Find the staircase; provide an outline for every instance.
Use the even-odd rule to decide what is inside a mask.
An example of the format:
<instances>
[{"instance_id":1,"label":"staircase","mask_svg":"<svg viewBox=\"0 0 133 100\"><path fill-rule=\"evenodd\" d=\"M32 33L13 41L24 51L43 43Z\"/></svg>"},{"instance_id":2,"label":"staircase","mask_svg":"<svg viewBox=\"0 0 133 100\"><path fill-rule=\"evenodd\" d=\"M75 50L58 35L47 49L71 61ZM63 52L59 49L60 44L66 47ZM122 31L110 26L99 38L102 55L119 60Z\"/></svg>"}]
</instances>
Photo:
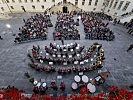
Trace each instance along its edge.
<instances>
[{"instance_id":1,"label":"staircase","mask_svg":"<svg viewBox=\"0 0 133 100\"><path fill-rule=\"evenodd\" d=\"M68 7L68 11L70 12L73 11L77 11L77 12L81 11L81 8L79 8L72 3L70 2L62 3L64 2L60 2L56 5L53 5L49 8L45 10L49 12L49 13L61 11L62 13L62 7L64 6ZM83 10L82 9L82 11L83 11Z\"/></svg>"}]
</instances>

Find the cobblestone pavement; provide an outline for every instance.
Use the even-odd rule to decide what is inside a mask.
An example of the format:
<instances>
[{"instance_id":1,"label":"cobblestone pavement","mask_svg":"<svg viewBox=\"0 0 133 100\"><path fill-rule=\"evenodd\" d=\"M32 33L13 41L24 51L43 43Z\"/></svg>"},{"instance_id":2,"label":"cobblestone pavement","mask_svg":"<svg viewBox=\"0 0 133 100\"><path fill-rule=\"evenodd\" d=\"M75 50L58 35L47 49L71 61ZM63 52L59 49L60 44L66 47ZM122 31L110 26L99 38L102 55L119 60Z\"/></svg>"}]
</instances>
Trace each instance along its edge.
<instances>
[{"instance_id":1,"label":"cobblestone pavement","mask_svg":"<svg viewBox=\"0 0 133 100\"><path fill-rule=\"evenodd\" d=\"M0 40L0 86L14 85L15 86L20 89L24 89L28 93L32 93L32 86L33 86L24 75L25 72L29 72L34 78L38 79L45 78L47 83L48 83L54 78L55 80L58 74L57 73L49 74L48 74L44 72L37 72L34 70L28 67L28 63L29 61L27 57L27 50L33 46L34 45L39 45L43 47L47 45L51 42L56 42L57 44L61 44L61 41L57 40L55 41L53 40L53 36L52 34L54 30L54 27L49 28L48 33L48 40L44 41L37 41L20 44L14 44L14 38L11 31L13 31L13 33L17 33L18 32L18 28L22 26L23 24L23 18L30 18L28 17L35 14L33 13L27 13L23 14L14 14L12 19L0 20L0 34L4 39L5 40ZM103 64L105 69L106 67L111 73L107 80L106 79L106 84L111 85L116 85L120 87L125 85L127 86L133 84L133 55L133 50L132 50L127 53L126 51L129 46L129 45L133 43L133 36L130 35L126 33L128 31L123 26L119 25L115 25L115 26L110 22L109 26L113 32L114 32L116 37L114 41L110 41L92 40L86 40L85 41L84 36L83 26L80 20L80 26L78 26L79 33L81 34L81 40L65 40L65 44L66 43L76 42L87 47L89 47L95 42L102 44L103 48L105 51L105 58L106 58ZM75 74L64 75L62 80L65 82L66 86L66 91L67 93L71 93L71 84L74 80L73 79L75 75ZM92 72L85 73L89 78L93 78L97 75L97 71L90 71ZM56 15L52 15L51 20L52 18L52 22L55 26L56 20ZM103 90L102 86L97 86L97 92L99 92ZM5 25L7 24L8 23L12 26L11 29L7 29ZM50 89L49 88L49 93L53 93L54 92ZM61 80L57 80L58 84L59 84ZM61 91L58 92L61 93ZM116 60L113 59L115 58Z\"/></svg>"}]
</instances>

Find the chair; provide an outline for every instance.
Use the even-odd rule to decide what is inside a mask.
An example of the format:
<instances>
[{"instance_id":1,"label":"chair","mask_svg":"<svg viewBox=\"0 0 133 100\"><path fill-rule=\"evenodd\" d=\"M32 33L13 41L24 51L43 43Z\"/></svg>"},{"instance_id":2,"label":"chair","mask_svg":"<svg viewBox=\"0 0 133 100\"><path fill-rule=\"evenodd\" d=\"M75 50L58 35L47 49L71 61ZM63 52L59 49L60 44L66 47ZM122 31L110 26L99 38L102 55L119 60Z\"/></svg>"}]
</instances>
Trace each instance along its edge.
<instances>
[{"instance_id":1,"label":"chair","mask_svg":"<svg viewBox=\"0 0 133 100\"><path fill-rule=\"evenodd\" d=\"M41 79L41 82L45 82L45 79Z\"/></svg>"},{"instance_id":2,"label":"chair","mask_svg":"<svg viewBox=\"0 0 133 100\"><path fill-rule=\"evenodd\" d=\"M83 65L84 63L84 61L82 61L81 60L80 65Z\"/></svg>"},{"instance_id":3,"label":"chair","mask_svg":"<svg viewBox=\"0 0 133 100\"><path fill-rule=\"evenodd\" d=\"M53 62L49 62L49 65L53 65Z\"/></svg>"},{"instance_id":4,"label":"chair","mask_svg":"<svg viewBox=\"0 0 133 100\"><path fill-rule=\"evenodd\" d=\"M67 62L63 62L63 65L67 65Z\"/></svg>"},{"instance_id":5,"label":"chair","mask_svg":"<svg viewBox=\"0 0 133 100\"><path fill-rule=\"evenodd\" d=\"M69 55L69 58L72 58L72 55Z\"/></svg>"},{"instance_id":6,"label":"chair","mask_svg":"<svg viewBox=\"0 0 133 100\"><path fill-rule=\"evenodd\" d=\"M61 57L61 55L58 55L58 57Z\"/></svg>"},{"instance_id":7,"label":"chair","mask_svg":"<svg viewBox=\"0 0 133 100\"><path fill-rule=\"evenodd\" d=\"M79 63L79 61L74 61L74 63L75 65Z\"/></svg>"}]
</instances>

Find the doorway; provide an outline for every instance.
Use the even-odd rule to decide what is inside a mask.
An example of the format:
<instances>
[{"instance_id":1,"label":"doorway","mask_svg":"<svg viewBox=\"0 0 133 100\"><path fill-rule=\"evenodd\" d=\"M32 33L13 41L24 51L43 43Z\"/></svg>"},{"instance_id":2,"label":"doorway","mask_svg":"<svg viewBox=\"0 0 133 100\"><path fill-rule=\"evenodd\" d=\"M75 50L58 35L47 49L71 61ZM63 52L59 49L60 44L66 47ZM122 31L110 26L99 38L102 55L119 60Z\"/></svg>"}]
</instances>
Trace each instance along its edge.
<instances>
[{"instance_id":1,"label":"doorway","mask_svg":"<svg viewBox=\"0 0 133 100\"><path fill-rule=\"evenodd\" d=\"M66 6L64 6L63 9L63 13L67 13L68 11L66 10L68 10Z\"/></svg>"}]
</instances>

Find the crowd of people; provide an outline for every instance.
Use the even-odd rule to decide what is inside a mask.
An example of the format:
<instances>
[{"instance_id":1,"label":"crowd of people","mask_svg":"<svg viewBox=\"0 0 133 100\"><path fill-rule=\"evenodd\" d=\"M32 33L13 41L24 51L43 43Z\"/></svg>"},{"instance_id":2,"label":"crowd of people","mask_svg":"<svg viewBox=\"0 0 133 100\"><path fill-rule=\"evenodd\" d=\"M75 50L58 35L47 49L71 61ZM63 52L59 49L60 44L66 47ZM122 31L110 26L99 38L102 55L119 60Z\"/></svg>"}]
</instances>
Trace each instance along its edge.
<instances>
[{"instance_id":1,"label":"crowd of people","mask_svg":"<svg viewBox=\"0 0 133 100\"><path fill-rule=\"evenodd\" d=\"M59 47L59 49L56 45L56 49L55 48L51 48L55 46L49 47L52 49L48 49L46 46L45 51L46 52L40 51L42 50L37 48L39 47L33 46L31 54L33 58L40 62L40 59L43 63L45 61L49 62L58 63L58 64L61 63L65 62L74 64L75 61L77 61L81 62L87 59L91 58L92 53L96 50L98 49L97 55L101 57L101 58L98 59L102 59L104 55L103 54L101 50L103 49L100 47L103 47L99 44L94 44L86 51L85 49L86 53L85 51L84 54L78 54L84 49L84 45L83 47L77 46L77 47L75 46L76 42L75 44L71 45L71 47L68 46L67 48L66 44L64 47ZM75 48L71 50L73 51L70 51L72 53L71 56L70 58L70 54L69 56L65 56L65 54L68 54L70 47L71 48ZM59 53L57 57L55 53L56 53L59 52ZM54 53L54 56L49 53L51 51L53 55ZM102 57L99 55L102 54ZM56 51L54 51L55 49ZM63 51L60 51L61 50ZM75 55L72 55L73 54Z\"/></svg>"},{"instance_id":2,"label":"crowd of people","mask_svg":"<svg viewBox=\"0 0 133 100\"><path fill-rule=\"evenodd\" d=\"M105 40L110 41L114 39L115 37L113 32L108 28L108 24L110 23L106 22L108 23L103 22L101 18L102 18L102 16L105 20L105 18L108 19L109 20L110 20L110 16L109 19L107 16L107 18L102 15L103 14L97 13L99 14L95 13L97 14L93 13L82 13L82 21L84 26L84 30L86 34L85 37L85 39L89 39L94 40L92 39Z\"/></svg>"},{"instance_id":3,"label":"crowd of people","mask_svg":"<svg viewBox=\"0 0 133 100\"><path fill-rule=\"evenodd\" d=\"M28 55L30 55L31 63L29 63L29 66L33 68L37 71L44 71L49 73L54 72L58 72L58 73L63 75L66 74L70 74L71 72L75 73L75 72L77 73L81 71L86 72L97 69L102 67L102 62L105 58L104 57L104 52L102 48L101 49L102 45L101 44L95 43L88 49L84 55L84 58L83 56L79 57L78 57L77 53L74 57L69 58L67 55L65 59L61 54L66 53L72 49L74 50L71 52L80 53L80 52L75 49L79 44L75 43L69 44L69 47L68 44L64 46L57 46L57 44L55 43L50 43L50 47L45 47L45 51L50 55L45 55L45 52L41 51L42 49L38 46L33 46L31 53ZM66 65L69 67L55 67L55 64L63 64L61 65L66 66ZM55 52L56 53L60 53L60 57L56 56ZM82 46L80 51L82 51L82 49L85 49ZM91 59L94 57L92 56L95 56L95 60ZM55 56L54 58L52 55L53 53ZM90 60L92 62L89 62L89 58ZM96 52L96 55L92 55L95 54ZM51 50L52 54L50 52ZM81 64L82 62L82 66ZM54 51L55 50L57 51ZM69 64L71 65L68 65Z\"/></svg>"},{"instance_id":4,"label":"crowd of people","mask_svg":"<svg viewBox=\"0 0 133 100\"><path fill-rule=\"evenodd\" d=\"M102 12L90 12L90 14L98 17L102 19L102 20L106 20L111 21L113 20L112 17Z\"/></svg>"},{"instance_id":5,"label":"crowd of people","mask_svg":"<svg viewBox=\"0 0 133 100\"><path fill-rule=\"evenodd\" d=\"M128 32L126 32L132 35L133 35L133 19L132 19L127 23L126 21L123 25L128 29Z\"/></svg>"},{"instance_id":6,"label":"crowd of people","mask_svg":"<svg viewBox=\"0 0 133 100\"><path fill-rule=\"evenodd\" d=\"M39 13L41 14L36 14L35 16L31 16L31 18L27 19L28 20L23 19L24 23L24 26L20 28L19 29L19 33L16 35L14 43L15 42L19 42L31 40L40 39L46 40L47 38L47 33L48 27L52 27L53 26L50 19L50 16L44 13L45 14L43 14Z\"/></svg>"},{"instance_id":7,"label":"crowd of people","mask_svg":"<svg viewBox=\"0 0 133 100\"><path fill-rule=\"evenodd\" d=\"M77 24L78 26L78 19L77 22L74 22L73 15L69 14L58 14L57 19L56 25L55 26L55 30L53 34L54 40L56 39L61 40L61 39L68 40L79 40L80 38L80 34L79 34L77 29L76 26Z\"/></svg>"}]
</instances>

